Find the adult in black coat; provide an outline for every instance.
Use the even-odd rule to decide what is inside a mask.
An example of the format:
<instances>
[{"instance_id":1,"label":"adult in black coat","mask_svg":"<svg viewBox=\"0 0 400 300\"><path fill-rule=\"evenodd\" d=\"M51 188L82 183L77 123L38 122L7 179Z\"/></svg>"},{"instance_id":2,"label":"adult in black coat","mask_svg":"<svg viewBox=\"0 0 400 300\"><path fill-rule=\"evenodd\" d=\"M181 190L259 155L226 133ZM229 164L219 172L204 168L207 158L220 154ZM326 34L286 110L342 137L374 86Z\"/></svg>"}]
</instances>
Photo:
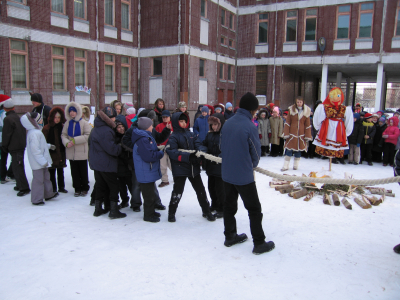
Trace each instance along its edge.
<instances>
[{"instance_id":1,"label":"adult in black coat","mask_svg":"<svg viewBox=\"0 0 400 300\"><path fill-rule=\"evenodd\" d=\"M353 116L356 120L354 123L352 132L348 137L349 150L348 163L357 165L359 163L360 157L360 146L364 138L364 128L362 122L360 118L360 114L354 112Z\"/></svg>"},{"instance_id":2,"label":"adult in black coat","mask_svg":"<svg viewBox=\"0 0 400 300\"><path fill-rule=\"evenodd\" d=\"M140 212L140 207L143 202L140 195L141 191L139 183L137 180L136 175L134 171L134 167L133 158L129 160L129 166L132 172L132 176L131 203L131 208L136 212ZM135 121L124 135L122 139L122 146L130 152L131 156L133 151L132 134L134 129L138 128L138 121ZM171 130L171 125L167 125L161 133L157 132L153 127L152 134L157 144L163 143L170 136ZM165 210L165 206L163 205L158 194L158 198L156 202L155 209L161 210ZM143 110L139 115L139 117L145 117L151 110ZM157 195L159 191L156 189Z\"/></svg>"},{"instance_id":3,"label":"adult in black coat","mask_svg":"<svg viewBox=\"0 0 400 300\"><path fill-rule=\"evenodd\" d=\"M40 114L43 119L43 123L38 125L43 127L48 124L48 119L51 109L52 108L48 106L43 103L43 99L41 94L37 93L33 93L35 94L31 94L31 100L32 104L34 107L32 111L32 112L36 112Z\"/></svg>"},{"instance_id":4,"label":"adult in black coat","mask_svg":"<svg viewBox=\"0 0 400 300\"><path fill-rule=\"evenodd\" d=\"M384 139L382 139L382 135L384 131L385 131L387 127L386 120L385 118L380 118L379 121L375 123L376 131L373 141L372 154L372 161L375 162L382 162L382 156Z\"/></svg>"}]
</instances>

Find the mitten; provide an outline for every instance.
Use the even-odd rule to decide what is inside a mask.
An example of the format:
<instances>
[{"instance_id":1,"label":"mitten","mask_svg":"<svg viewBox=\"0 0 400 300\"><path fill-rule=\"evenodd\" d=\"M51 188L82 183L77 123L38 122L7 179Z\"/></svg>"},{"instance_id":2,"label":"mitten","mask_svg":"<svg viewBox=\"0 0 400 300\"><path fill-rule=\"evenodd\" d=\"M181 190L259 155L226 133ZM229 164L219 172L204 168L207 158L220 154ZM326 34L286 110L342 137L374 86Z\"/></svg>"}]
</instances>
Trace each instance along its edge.
<instances>
[{"instance_id":1,"label":"mitten","mask_svg":"<svg viewBox=\"0 0 400 300\"><path fill-rule=\"evenodd\" d=\"M51 145L50 148L50 150L54 150L52 151L56 150L56 146L55 145Z\"/></svg>"},{"instance_id":2,"label":"mitten","mask_svg":"<svg viewBox=\"0 0 400 300\"><path fill-rule=\"evenodd\" d=\"M196 152L190 154L189 156L189 160L192 164L196 164L198 161L198 159L196 155L197 151L196 149Z\"/></svg>"}]
</instances>

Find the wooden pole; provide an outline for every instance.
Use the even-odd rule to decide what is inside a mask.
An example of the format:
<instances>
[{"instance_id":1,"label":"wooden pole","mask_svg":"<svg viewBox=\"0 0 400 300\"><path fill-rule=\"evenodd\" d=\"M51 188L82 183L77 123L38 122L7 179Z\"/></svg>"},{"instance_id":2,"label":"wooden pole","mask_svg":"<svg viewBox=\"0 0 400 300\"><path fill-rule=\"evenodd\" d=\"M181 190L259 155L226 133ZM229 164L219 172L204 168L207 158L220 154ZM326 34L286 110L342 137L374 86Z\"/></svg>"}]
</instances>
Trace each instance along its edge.
<instances>
[{"instance_id":1,"label":"wooden pole","mask_svg":"<svg viewBox=\"0 0 400 300\"><path fill-rule=\"evenodd\" d=\"M331 166L332 168L332 159L330 156L329 161L329 171L333 170L332 169Z\"/></svg>"},{"instance_id":2,"label":"wooden pole","mask_svg":"<svg viewBox=\"0 0 400 300\"><path fill-rule=\"evenodd\" d=\"M342 202L342 203L346 208L347 209L348 209L352 210L352 206L348 201L346 198L343 198L341 202Z\"/></svg>"}]
</instances>

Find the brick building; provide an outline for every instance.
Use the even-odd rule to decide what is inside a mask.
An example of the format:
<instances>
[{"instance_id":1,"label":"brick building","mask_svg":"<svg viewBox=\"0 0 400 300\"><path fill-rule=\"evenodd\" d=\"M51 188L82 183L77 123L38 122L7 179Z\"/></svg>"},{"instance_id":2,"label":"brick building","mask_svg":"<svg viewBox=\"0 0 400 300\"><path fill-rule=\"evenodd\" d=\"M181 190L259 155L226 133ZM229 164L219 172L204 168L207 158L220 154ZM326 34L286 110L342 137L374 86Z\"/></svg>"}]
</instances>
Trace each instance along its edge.
<instances>
[{"instance_id":1,"label":"brick building","mask_svg":"<svg viewBox=\"0 0 400 300\"><path fill-rule=\"evenodd\" d=\"M72 101L101 108L115 99L125 102L133 102L136 107L151 107L159 96L165 100L168 109L174 109L179 101L187 101L190 111L194 112L199 104L235 103L246 91L258 94L261 103L275 102L284 107L293 103L295 95L303 95L310 106L318 99L324 99L330 81L345 85L348 92L358 82L377 82L375 108L382 108L385 104L386 82L399 82L400 43L399 0L379 0L371 1L339 0L333 1L319 0L287 1L279 0L187 0L9 0L0 2L0 92L10 95L17 103L19 113L31 109L29 91L40 92L48 105L64 105ZM318 43L322 37L326 47L321 53ZM88 87L91 92L77 91L76 86ZM350 91L346 101L351 104Z\"/></svg>"}]
</instances>

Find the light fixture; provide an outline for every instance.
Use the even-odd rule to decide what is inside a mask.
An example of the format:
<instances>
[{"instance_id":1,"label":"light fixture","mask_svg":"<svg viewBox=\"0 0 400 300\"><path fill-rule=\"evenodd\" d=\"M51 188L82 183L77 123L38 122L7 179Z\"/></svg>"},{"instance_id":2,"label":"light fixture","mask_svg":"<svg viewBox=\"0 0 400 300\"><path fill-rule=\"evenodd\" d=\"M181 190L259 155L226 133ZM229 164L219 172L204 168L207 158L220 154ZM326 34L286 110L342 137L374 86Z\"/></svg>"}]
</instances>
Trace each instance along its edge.
<instances>
[{"instance_id":1,"label":"light fixture","mask_svg":"<svg viewBox=\"0 0 400 300\"><path fill-rule=\"evenodd\" d=\"M318 46L323 56L324 49L325 51L326 43L326 39L324 37L320 37L318 41Z\"/></svg>"}]
</instances>

